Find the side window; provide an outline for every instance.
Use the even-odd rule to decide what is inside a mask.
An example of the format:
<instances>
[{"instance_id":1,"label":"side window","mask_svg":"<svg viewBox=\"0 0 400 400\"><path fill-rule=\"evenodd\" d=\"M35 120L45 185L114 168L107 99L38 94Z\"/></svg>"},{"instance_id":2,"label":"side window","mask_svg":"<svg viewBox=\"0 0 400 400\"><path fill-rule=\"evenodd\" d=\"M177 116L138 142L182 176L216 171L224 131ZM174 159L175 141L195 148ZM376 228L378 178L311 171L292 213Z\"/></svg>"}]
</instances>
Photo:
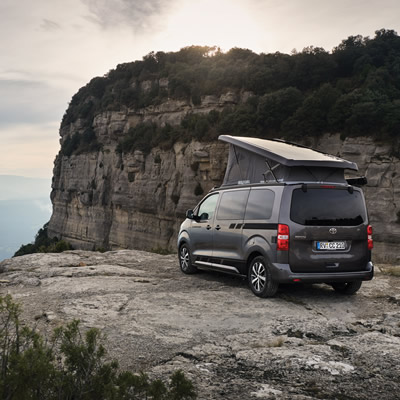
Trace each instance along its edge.
<instances>
[{"instance_id":1,"label":"side window","mask_svg":"<svg viewBox=\"0 0 400 400\"><path fill-rule=\"evenodd\" d=\"M249 191L247 190L241 190L239 191L232 191L223 193L221 199L218 210L217 217L218 220L234 220L243 219L245 210L246 203Z\"/></svg>"},{"instance_id":2,"label":"side window","mask_svg":"<svg viewBox=\"0 0 400 400\"><path fill-rule=\"evenodd\" d=\"M275 193L268 189L257 189L252 191L251 189L247 205L245 217L246 220L267 219L271 218L273 208Z\"/></svg>"},{"instance_id":3,"label":"side window","mask_svg":"<svg viewBox=\"0 0 400 400\"><path fill-rule=\"evenodd\" d=\"M198 210L197 215L200 219L201 220L205 220L212 219L214 214L218 198L218 194L213 194L204 200L201 204Z\"/></svg>"}]
</instances>

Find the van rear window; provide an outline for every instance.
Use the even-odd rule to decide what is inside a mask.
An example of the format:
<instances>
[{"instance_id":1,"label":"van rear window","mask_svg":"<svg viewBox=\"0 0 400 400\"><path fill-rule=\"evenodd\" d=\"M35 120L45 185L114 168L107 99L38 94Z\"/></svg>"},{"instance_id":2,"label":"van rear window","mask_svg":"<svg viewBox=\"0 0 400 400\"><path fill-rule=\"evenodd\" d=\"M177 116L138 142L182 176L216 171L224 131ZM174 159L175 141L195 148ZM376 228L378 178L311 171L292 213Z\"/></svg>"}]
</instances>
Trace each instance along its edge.
<instances>
[{"instance_id":1,"label":"van rear window","mask_svg":"<svg viewBox=\"0 0 400 400\"><path fill-rule=\"evenodd\" d=\"M302 225L317 226L326 226L330 225L337 226L356 226L362 224L366 219L366 212L362 195L356 188L351 194L348 190L338 189L308 188L306 192L301 189L294 189L292 196L291 209L290 216L291 220Z\"/></svg>"}]
</instances>

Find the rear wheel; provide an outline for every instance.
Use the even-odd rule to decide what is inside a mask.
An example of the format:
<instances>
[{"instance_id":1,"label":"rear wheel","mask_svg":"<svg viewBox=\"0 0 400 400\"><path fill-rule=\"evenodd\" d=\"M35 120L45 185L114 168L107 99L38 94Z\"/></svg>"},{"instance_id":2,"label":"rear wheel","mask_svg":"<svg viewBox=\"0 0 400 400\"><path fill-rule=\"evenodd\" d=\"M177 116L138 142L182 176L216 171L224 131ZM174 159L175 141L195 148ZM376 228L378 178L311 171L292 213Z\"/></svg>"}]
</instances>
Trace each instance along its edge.
<instances>
[{"instance_id":1,"label":"rear wheel","mask_svg":"<svg viewBox=\"0 0 400 400\"><path fill-rule=\"evenodd\" d=\"M362 281L353 281L355 282L337 283L333 283L331 284L334 290L337 292L344 294L350 295L354 294L360 289L362 285Z\"/></svg>"},{"instance_id":2,"label":"rear wheel","mask_svg":"<svg viewBox=\"0 0 400 400\"><path fill-rule=\"evenodd\" d=\"M263 256L258 256L253 259L250 265L248 272L248 282L251 289L256 296L264 298L267 297L271 297L275 295L278 289L279 284L273 281L271 277L271 273L270 268L266 260Z\"/></svg>"},{"instance_id":3,"label":"rear wheel","mask_svg":"<svg viewBox=\"0 0 400 400\"><path fill-rule=\"evenodd\" d=\"M181 271L186 274L191 274L196 273L197 269L196 267L192 265L191 257L189 249L186 244L183 244L179 249L179 260Z\"/></svg>"}]
</instances>

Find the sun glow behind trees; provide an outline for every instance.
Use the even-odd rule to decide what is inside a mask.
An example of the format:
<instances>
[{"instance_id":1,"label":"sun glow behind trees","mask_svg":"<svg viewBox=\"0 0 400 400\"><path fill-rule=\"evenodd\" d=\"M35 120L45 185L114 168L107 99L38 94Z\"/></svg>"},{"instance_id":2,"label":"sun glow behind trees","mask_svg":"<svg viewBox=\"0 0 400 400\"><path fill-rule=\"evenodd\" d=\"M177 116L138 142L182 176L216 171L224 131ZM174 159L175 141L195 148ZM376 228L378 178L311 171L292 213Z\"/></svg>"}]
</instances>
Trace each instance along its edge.
<instances>
[{"instance_id":1,"label":"sun glow behind trees","mask_svg":"<svg viewBox=\"0 0 400 400\"><path fill-rule=\"evenodd\" d=\"M265 43L266 28L260 22L254 19L250 9L252 4L239 1L231 1L225 0L219 1L205 0L200 2L181 2L177 3L174 10L169 15L165 23L166 27L164 31L158 35L155 41L160 46L159 49L178 50L183 47L181 43L215 45L226 51L233 47L239 47L250 48L256 51L262 51L262 43Z\"/></svg>"}]
</instances>

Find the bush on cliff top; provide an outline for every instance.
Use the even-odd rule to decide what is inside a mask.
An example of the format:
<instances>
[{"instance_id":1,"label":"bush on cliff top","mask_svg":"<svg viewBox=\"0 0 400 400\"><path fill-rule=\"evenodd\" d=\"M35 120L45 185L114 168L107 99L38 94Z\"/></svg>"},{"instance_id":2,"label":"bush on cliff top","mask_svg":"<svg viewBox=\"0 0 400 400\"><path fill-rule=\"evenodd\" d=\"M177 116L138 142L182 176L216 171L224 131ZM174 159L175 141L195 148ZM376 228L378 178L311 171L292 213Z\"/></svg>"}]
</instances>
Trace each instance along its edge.
<instances>
[{"instance_id":1,"label":"bush on cliff top","mask_svg":"<svg viewBox=\"0 0 400 400\"><path fill-rule=\"evenodd\" d=\"M13 257L36 253L60 253L64 251L72 250L72 246L68 242L54 238L53 239L49 238L47 233L48 223L46 223L38 232L35 237L35 241L26 245L22 245L15 253Z\"/></svg>"},{"instance_id":2,"label":"bush on cliff top","mask_svg":"<svg viewBox=\"0 0 400 400\"><path fill-rule=\"evenodd\" d=\"M51 338L45 338L35 330L21 322L21 308L8 295L0 298L0 399L31 399L44 400L48 399L79 400L123 400L135 399L174 400L195 399L196 395L193 385L179 369L172 375L167 386L162 380L150 380L146 374L135 375L128 371L120 371L116 360L107 361L107 353L103 343L105 338L98 329L92 328L83 333L76 319L64 327L57 328Z\"/></svg>"},{"instance_id":3,"label":"bush on cliff top","mask_svg":"<svg viewBox=\"0 0 400 400\"><path fill-rule=\"evenodd\" d=\"M298 136L317 136L327 132L341 132L345 135L374 135L388 141L398 137L400 125L400 38L394 30L377 30L373 39L359 35L351 36L344 40L330 53L321 48L311 46L290 55L280 53L266 54L256 54L249 50L234 48L224 54L216 47L194 46L184 48L177 52L151 52L140 61L119 65L103 77L94 78L74 95L63 118L62 128L80 118L83 125L91 129L94 115L106 110L137 109L150 105L155 105L170 98L190 100L196 106L201 103L201 96L210 95L220 96L230 90L238 97L248 90L254 95L247 105L231 106L217 123L200 118L195 124L173 128L164 142L171 145L183 133L187 139L213 140L218 132L248 135L253 134L261 137L284 136L291 138ZM121 146L132 149L141 147L146 150L153 145L154 138L163 134L162 130L139 127L136 131L128 133ZM66 149L67 155L79 151L76 145ZM149 140L136 137L140 135L151 136Z\"/></svg>"}]
</instances>

